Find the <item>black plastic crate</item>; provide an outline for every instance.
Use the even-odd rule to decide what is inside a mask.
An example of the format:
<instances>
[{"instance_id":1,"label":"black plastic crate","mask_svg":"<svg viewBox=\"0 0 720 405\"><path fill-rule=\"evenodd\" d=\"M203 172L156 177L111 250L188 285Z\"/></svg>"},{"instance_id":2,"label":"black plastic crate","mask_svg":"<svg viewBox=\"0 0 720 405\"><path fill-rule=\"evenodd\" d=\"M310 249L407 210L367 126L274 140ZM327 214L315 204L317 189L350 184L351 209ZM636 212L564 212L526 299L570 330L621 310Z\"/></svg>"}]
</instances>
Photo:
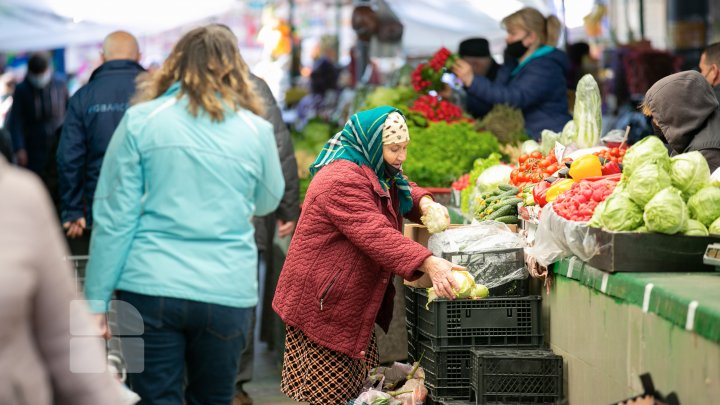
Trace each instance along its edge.
<instances>
[{"instance_id":1,"label":"black plastic crate","mask_svg":"<svg viewBox=\"0 0 720 405\"><path fill-rule=\"evenodd\" d=\"M442 253L443 258L455 264L465 267L474 278L477 283L486 285L493 284L504 277L520 269L525 269L524 248L514 248L491 251L447 252ZM525 270L525 277L507 282L489 289L491 297L522 296L528 295L529 287L529 273Z\"/></svg>"},{"instance_id":2,"label":"black plastic crate","mask_svg":"<svg viewBox=\"0 0 720 405\"><path fill-rule=\"evenodd\" d=\"M470 400L470 384L472 360L471 347L459 348L437 348L429 341L417 341L417 354L418 358L422 357L420 364L425 373L425 381L432 398L446 398Z\"/></svg>"},{"instance_id":3,"label":"black plastic crate","mask_svg":"<svg viewBox=\"0 0 720 405\"><path fill-rule=\"evenodd\" d=\"M478 300L468 299L449 300L441 299L432 302L426 310L427 292L423 289L415 289L417 300L418 324L417 322L418 335L432 339L436 347L501 346L540 347L543 342L540 323L541 309L541 296L534 296L507 298L487 298Z\"/></svg>"},{"instance_id":4,"label":"black plastic crate","mask_svg":"<svg viewBox=\"0 0 720 405\"><path fill-rule=\"evenodd\" d=\"M408 349L408 362L413 363L411 362L415 362L419 357L419 355L417 352L417 341L411 337L409 333L408 335L407 345Z\"/></svg>"},{"instance_id":5,"label":"black plastic crate","mask_svg":"<svg viewBox=\"0 0 720 405\"><path fill-rule=\"evenodd\" d=\"M417 335L417 294L414 288L406 286L404 286L405 294L405 309L406 323L408 330L409 334Z\"/></svg>"},{"instance_id":6,"label":"black plastic crate","mask_svg":"<svg viewBox=\"0 0 720 405\"><path fill-rule=\"evenodd\" d=\"M472 357L472 374L471 385L476 405L485 404L557 404L563 400L563 358L547 350L507 349L473 349L471 353Z\"/></svg>"}]
</instances>

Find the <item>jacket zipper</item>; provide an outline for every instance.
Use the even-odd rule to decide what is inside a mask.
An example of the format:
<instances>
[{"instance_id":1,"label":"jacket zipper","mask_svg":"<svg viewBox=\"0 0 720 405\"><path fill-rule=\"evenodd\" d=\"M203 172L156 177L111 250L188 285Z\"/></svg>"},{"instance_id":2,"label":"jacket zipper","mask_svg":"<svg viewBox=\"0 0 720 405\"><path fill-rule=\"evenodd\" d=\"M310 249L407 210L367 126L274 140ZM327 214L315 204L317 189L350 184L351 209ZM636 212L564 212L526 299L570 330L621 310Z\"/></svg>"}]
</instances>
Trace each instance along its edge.
<instances>
[{"instance_id":1,"label":"jacket zipper","mask_svg":"<svg viewBox=\"0 0 720 405\"><path fill-rule=\"evenodd\" d=\"M330 283L325 289L322 294L320 298L320 310L323 311L323 304L325 299L329 293L329 292L336 282L339 276L338 272L333 278Z\"/></svg>"}]
</instances>

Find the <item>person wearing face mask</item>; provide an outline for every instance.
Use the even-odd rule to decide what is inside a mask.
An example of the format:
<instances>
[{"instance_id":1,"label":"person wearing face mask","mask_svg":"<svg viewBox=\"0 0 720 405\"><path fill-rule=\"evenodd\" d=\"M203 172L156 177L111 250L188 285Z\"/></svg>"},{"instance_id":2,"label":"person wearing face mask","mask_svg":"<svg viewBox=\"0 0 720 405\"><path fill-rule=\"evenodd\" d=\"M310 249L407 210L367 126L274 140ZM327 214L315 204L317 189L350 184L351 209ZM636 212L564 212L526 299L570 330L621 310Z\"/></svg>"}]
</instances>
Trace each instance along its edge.
<instances>
[{"instance_id":1,"label":"person wearing face mask","mask_svg":"<svg viewBox=\"0 0 720 405\"><path fill-rule=\"evenodd\" d=\"M452 70L463 83L469 95L489 105L506 104L522 110L528 135L537 141L545 128L559 133L571 118L569 114L566 91L567 83L566 79L569 63L566 54L555 48L560 32L561 24L555 16L544 17L539 11L533 8L524 8L502 19L502 26L507 30L505 60L494 81L482 76L474 75L470 64L459 58Z\"/></svg>"},{"instance_id":2,"label":"person wearing face mask","mask_svg":"<svg viewBox=\"0 0 720 405\"><path fill-rule=\"evenodd\" d=\"M402 165L406 158L410 134L403 115L395 108L385 106L360 112L352 116L342 131L330 139L309 170L315 175L308 189L296 232L290 246L274 297L273 308L285 323L287 332L281 384L281 390L294 400L314 404L343 404L359 395L368 369L378 365L378 352L373 330L375 322L387 332L393 311L393 274L412 281L428 273L439 296L450 298L456 285L451 272L455 267L451 262L433 256L427 248L403 236L401 229L404 217L416 222L429 207L438 206L427 191L410 182L402 173Z\"/></svg>"},{"instance_id":3,"label":"person wearing face mask","mask_svg":"<svg viewBox=\"0 0 720 405\"><path fill-rule=\"evenodd\" d=\"M68 91L65 82L54 76L50 63L50 56L45 53L37 53L30 56L28 63L28 71L24 81L17 85L13 97L14 101L8 116L8 129L11 133L16 162L20 167L25 167L39 175L45 180L45 171L51 158L50 154L56 129L62 124L65 115L68 98Z\"/></svg>"},{"instance_id":4,"label":"person wearing face mask","mask_svg":"<svg viewBox=\"0 0 720 405\"><path fill-rule=\"evenodd\" d=\"M720 166L720 116L719 103L705 77L696 71L685 71L668 76L655 83L647 92L641 110L646 116L651 117L655 135L669 145L671 155L675 155L698 150L706 159L712 172Z\"/></svg>"},{"instance_id":5,"label":"person wearing face mask","mask_svg":"<svg viewBox=\"0 0 720 405\"><path fill-rule=\"evenodd\" d=\"M699 65L700 72L713 89L716 96L720 101L720 42L716 42L708 46L702 53Z\"/></svg>"}]
</instances>

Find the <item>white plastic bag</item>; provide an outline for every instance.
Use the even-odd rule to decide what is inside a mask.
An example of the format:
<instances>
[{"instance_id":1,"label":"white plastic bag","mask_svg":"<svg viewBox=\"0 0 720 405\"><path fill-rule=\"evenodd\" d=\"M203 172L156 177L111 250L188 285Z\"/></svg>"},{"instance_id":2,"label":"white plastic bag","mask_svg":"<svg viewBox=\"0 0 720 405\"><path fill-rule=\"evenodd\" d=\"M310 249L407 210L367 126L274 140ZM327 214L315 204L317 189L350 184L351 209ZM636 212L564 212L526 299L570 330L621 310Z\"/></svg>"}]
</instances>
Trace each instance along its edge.
<instances>
[{"instance_id":1,"label":"white plastic bag","mask_svg":"<svg viewBox=\"0 0 720 405\"><path fill-rule=\"evenodd\" d=\"M535 236L535 243L533 247L526 249L527 254L536 259L538 264L545 267L566 257L574 255L586 262L600 251L595 238L590 232L587 223L570 221L557 215L552 207L552 202L543 208L539 226Z\"/></svg>"}]
</instances>

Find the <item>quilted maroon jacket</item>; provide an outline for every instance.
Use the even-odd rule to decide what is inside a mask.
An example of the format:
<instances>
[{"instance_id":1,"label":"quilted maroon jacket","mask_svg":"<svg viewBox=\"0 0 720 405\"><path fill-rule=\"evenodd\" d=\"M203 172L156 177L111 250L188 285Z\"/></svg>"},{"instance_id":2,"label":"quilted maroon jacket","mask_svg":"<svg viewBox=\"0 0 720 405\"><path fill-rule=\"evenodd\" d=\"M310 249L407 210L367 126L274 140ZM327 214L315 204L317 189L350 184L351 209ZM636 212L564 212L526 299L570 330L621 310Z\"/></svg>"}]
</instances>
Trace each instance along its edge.
<instances>
[{"instance_id":1,"label":"quilted maroon jacket","mask_svg":"<svg viewBox=\"0 0 720 405\"><path fill-rule=\"evenodd\" d=\"M423 275L417 270L431 252L423 246L404 237L400 231L402 223L398 207L395 188L388 193L382 189L372 169L344 160L339 160L319 170L309 187L297 228L292 240L273 300L273 307L286 324L299 328L313 341L326 347L358 359L363 358L368 347L375 322L387 331L392 314L392 305L395 292L392 283L393 273L412 281ZM414 208L406 217L418 223L420 214L418 207L418 200L429 193L411 183Z\"/></svg>"}]
</instances>

